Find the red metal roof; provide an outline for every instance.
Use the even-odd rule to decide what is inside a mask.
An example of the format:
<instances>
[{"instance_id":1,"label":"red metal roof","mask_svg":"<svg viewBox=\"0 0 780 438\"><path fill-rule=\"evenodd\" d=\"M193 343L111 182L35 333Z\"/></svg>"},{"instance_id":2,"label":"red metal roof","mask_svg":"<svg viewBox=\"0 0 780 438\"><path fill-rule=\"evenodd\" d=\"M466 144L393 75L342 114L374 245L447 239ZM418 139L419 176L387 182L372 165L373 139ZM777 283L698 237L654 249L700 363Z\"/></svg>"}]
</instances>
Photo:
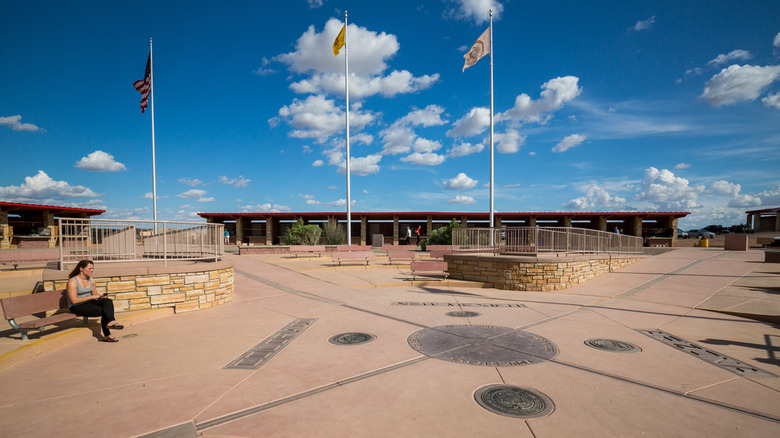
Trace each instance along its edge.
<instances>
[{"instance_id":1,"label":"red metal roof","mask_svg":"<svg viewBox=\"0 0 780 438\"><path fill-rule=\"evenodd\" d=\"M93 209L87 209L70 207L46 205L27 204L23 203L0 202L0 209L7 211L19 211L24 210L28 211L43 210L53 210L79 212L83 212L90 213L94 215L105 213L105 210Z\"/></svg>"},{"instance_id":2,"label":"red metal roof","mask_svg":"<svg viewBox=\"0 0 780 438\"><path fill-rule=\"evenodd\" d=\"M519 216L562 216L583 217L606 216L670 216L684 217L690 214L690 212L497 212L493 215L504 217ZM346 215L345 211L337 212L276 212L272 213L258 212L224 213L196 213L200 216L205 218L209 217L252 216L285 217L312 216L336 216L341 217ZM390 216L394 215L405 216L446 216L450 217L459 216L483 216L488 217L490 213L484 212L410 212L352 212L352 216Z\"/></svg>"},{"instance_id":3,"label":"red metal roof","mask_svg":"<svg viewBox=\"0 0 780 438\"><path fill-rule=\"evenodd\" d=\"M756 210L746 211L747 214L766 213L775 213L779 211L780 211L780 207L774 207L776 208L771 208Z\"/></svg>"}]
</instances>

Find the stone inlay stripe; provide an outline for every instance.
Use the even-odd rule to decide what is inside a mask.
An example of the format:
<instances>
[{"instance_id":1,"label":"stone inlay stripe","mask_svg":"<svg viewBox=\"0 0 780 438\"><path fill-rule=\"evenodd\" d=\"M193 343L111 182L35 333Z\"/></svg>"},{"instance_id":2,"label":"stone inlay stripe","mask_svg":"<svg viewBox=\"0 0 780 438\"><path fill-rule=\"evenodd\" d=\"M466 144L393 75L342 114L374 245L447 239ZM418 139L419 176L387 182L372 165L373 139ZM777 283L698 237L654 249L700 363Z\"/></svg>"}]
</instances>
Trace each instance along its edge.
<instances>
[{"instance_id":1,"label":"stone inlay stripe","mask_svg":"<svg viewBox=\"0 0 780 438\"><path fill-rule=\"evenodd\" d=\"M664 331L657 329L643 330L645 329L637 329L637 331L659 341L723 369L741 376L762 377L776 377L772 374L707 348L702 347L694 343L673 335Z\"/></svg>"},{"instance_id":2,"label":"stone inlay stripe","mask_svg":"<svg viewBox=\"0 0 780 438\"><path fill-rule=\"evenodd\" d=\"M296 319L288 324L266 339L252 348L224 367L224 369L236 369L255 370L259 368L268 361L316 321L318 319Z\"/></svg>"},{"instance_id":3,"label":"stone inlay stripe","mask_svg":"<svg viewBox=\"0 0 780 438\"><path fill-rule=\"evenodd\" d=\"M454 307L471 307L504 308L524 308L528 307L524 304L498 303L458 303L436 302L395 302L391 305L402 306L431 306Z\"/></svg>"}]
</instances>

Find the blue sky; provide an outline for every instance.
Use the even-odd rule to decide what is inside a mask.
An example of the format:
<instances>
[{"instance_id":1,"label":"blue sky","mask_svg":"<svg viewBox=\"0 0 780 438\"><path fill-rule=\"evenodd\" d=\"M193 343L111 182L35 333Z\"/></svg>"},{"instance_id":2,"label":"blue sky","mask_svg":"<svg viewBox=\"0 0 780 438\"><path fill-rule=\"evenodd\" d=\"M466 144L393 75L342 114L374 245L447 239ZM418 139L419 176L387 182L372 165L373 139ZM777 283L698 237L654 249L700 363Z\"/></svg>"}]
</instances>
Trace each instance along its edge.
<instances>
[{"instance_id":1,"label":"blue sky","mask_svg":"<svg viewBox=\"0 0 780 438\"><path fill-rule=\"evenodd\" d=\"M745 223L745 210L780 206L780 1L566 1L544 2L479 0L413 1L376 1L290 0L285 2L123 1L3 2L0 31L3 43L0 70L0 143L4 163L0 178L0 201L106 209L105 218L152 219L151 111L142 114L133 81L142 79L151 37L154 41L154 105L159 219L200 220L196 212L346 211L343 55L332 55L332 43L349 12L351 193L352 211L489 211L489 59L485 57L463 73L464 54L488 26L488 9L494 9L495 210L499 212L564 211L691 211L680 227Z\"/></svg>"}]
</instances>

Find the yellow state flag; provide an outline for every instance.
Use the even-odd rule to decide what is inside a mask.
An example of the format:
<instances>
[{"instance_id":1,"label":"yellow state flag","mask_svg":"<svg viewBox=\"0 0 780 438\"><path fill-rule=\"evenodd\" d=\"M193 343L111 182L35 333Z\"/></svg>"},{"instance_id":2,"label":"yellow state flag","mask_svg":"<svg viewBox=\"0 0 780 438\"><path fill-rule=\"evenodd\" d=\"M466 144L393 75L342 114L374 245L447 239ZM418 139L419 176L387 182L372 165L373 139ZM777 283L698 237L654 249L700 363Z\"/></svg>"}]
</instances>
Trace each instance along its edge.
<instances>
[{"instance_id":1,"label":"yellow state flag","mask_svg":"<svg viewBox=\"0 0 780 438\"><path fill-rule=\"evenodd\" d=\"M333 52L334 56L338 55L340 51L341 48L344 47L345 43L345 26L347 25L344 25L335 40L333 44Z\"/></svg>"}]
</instances>

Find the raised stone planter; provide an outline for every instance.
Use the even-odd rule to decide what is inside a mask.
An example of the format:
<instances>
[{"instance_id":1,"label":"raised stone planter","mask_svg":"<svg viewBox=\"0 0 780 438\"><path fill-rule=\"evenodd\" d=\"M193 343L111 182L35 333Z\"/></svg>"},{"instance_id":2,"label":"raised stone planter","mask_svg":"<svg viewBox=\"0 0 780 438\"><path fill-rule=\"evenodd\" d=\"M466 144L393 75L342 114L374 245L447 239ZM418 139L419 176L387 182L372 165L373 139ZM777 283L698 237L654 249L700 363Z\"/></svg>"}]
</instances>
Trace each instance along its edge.
<instances>
[{"instance_id":1,"label":"raised stone planter","mask_svg":"<svg viewBox=\"0 0 780 438\"><path fill-rule=\"evenodd\" d=\"M456 279L483 282L486 286L498 289L522 291L552 291L565 289L588 280L641 260L644 256L611 256L607 255L589 256L536 257L505 255L474 254L470 255L448 254L443 257L448 264L449 279Z\"/></svg>"},{"instance_id":2,"label":"raised stone planter","mask_svg":"<svg viewBox=\"0 0 780 438\"><path fill-rule=\"evenodd\" d=\"M94 277L95 286L98 292L107 292L113 301L116 311L130 311L170 307L177 313L206 309L230 301L234 292L234 271L232 263L224 260L217 262L197 262L171 261L164 267L160 262L118 263L96 263ZM73 266L69 266L67 270L45 270L43 276L45 290L66 289L67 277Z\"/></svg>"}]
</instances>

